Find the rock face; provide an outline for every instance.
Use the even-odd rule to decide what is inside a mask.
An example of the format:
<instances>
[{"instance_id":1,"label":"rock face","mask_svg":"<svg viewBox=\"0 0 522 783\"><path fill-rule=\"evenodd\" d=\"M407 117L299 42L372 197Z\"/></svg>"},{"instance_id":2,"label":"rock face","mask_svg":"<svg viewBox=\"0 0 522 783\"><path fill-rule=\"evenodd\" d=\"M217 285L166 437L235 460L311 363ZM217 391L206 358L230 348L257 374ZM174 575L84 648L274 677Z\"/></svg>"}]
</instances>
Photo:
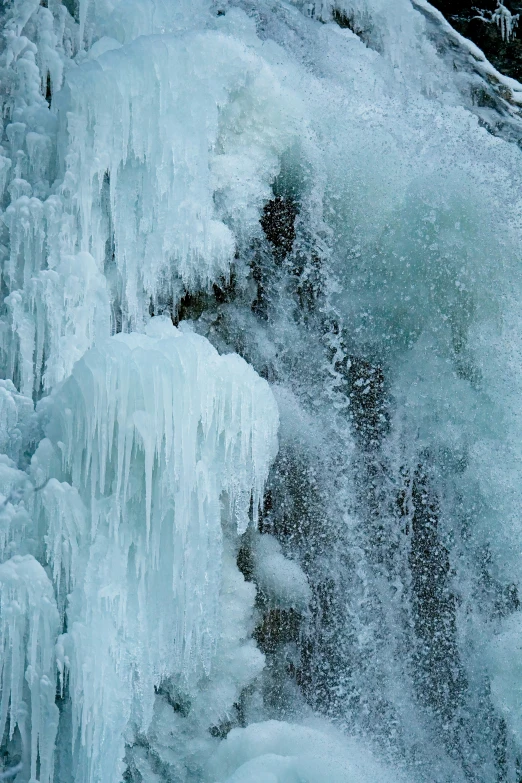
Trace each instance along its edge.
<instances>
[{"instance_id":1,"label":"rock face","mask_svg":"<svg viewBox=\"0 0 522 783\"><path fill-rule=\"evenodd\" d=\"M515 79L522 80L522 29L510 40L503 39L500 27L493 23L489 23L480 18L480 13L477 9L483 12L486 19L495 11L497 5L496 0L432 0L432 5L442 12L451 25L460 33L475 43L484 53L489 61L502 73ZM518 0L507 0L505 6L513 15L522 13L522 3Z\"/></svg>"}]
</instances>

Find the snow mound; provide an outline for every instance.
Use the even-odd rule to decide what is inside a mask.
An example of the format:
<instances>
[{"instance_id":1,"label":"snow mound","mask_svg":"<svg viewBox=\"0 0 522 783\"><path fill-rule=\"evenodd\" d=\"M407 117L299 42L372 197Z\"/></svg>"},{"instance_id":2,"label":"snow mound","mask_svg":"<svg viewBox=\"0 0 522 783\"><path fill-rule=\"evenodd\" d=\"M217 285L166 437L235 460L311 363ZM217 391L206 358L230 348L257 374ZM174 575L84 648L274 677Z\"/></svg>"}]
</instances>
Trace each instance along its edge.
<instances>
[{"instance_id":1,"label":"snow mound","mask_svg":"<svg viewBox=\"0 0 522 783\"><path fill-rule=\"evenodd\" d=\"M310 727L272 720L251 725L246 728L232 730L211 761L209 779L216 783L297 783L302 780L308 783L372 783L377 780L383 783L399 783L404 780L400 774L385 768L376 761L365 747L336 733L331 726Z\"/></svg>"}]
</instances>

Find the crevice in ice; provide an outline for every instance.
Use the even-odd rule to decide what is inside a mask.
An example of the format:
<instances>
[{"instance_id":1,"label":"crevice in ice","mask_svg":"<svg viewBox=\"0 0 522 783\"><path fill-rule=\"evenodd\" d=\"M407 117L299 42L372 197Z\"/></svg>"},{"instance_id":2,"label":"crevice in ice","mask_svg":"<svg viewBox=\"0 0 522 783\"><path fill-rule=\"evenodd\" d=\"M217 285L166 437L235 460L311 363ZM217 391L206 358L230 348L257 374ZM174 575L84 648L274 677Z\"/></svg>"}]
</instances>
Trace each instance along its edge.
<instances>
[{"instance_id":1,"label":"crevice in ice","mask_svg":"<svg viewBox=\"0 0 522 783\"><path fill-rule=\"evenodd\" d=\"M47 102L49 106L51 106L52 98L52 92L51 77L50 72L47 72L47 76L45 80L45 97Z\"/></svg>"},{"instance_id":2,"label":"crevice in ice","mask_svg":"<svg viewBox=\"0 0 522 783\"><path fill-rule=\"evenodd\" d=\"M273 199L265 203L260 221L261 227L268 243L269 253L261 244L256 250L251 263L252 277L257 288L256 297L252 304L252 310L259 317L266 319L268 315L269 302L272 300L271 291L274 285L274 267L280 267L292 250L296 234L295 223L299 210L297 201L291 195L274 195Z\"/></svg>"},{"instance_id":3,"label":"crevice in ice","mask_svg":"<svg viewBox=\"0 0 522 783\"><path fill-rule=\"evenodd\" d=\"M365 452L373 451L379 448L389 429L389 391L386 387L386 377L382 366L359 357L349 357L347 363L346 380L349 388L350 416L355 436Z\"/></svg>"}]
</instances>

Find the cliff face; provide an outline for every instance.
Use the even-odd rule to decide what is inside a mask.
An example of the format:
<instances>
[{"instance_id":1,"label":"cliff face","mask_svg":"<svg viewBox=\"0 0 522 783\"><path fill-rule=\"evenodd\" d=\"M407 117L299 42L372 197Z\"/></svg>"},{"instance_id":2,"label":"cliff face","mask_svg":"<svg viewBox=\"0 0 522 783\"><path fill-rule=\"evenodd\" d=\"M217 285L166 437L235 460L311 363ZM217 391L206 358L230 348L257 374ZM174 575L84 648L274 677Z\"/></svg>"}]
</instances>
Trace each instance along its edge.
<instances>
[{"instance_id":1,"label":"cliff face","mask_svg":"<svg viewBox=\"0 0 522 783\"><path fill-rule=\"evenodd\" d=\"M518 80L522 80L522 43L521 30L518 35L510 40L503 40L500 28L495 24L488 23L482 20L477 9L483 11L486 17L496 9L496 0L433 0L432 5L442 12L453 27L461 34L475 43L485 54L488 60L502 73ZM504 4L513 15L522 13L522 3L517 0L509 0Z\"/></svg>"}]
</instances>

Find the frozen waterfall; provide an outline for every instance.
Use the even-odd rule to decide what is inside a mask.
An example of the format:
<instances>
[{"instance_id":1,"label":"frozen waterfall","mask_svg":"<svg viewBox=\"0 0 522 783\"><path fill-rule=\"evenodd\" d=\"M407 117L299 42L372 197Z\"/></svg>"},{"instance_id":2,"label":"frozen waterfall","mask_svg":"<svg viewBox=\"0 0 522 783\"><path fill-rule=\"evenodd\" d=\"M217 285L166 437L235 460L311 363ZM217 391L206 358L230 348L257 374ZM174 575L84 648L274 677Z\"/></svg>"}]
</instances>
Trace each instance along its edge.
<instances>
[{"instance_id":1,"label":"frozen waterfall","mask_svg":"<svg viewBox=\"0 0 522 783\"><path fill-rule=\"evenodd\" d=\"M425 0L3 0L0 20L0 780L28 783L518 783L522 778L522 271L522 85L500 73Z\"/></svg>"}]
</instances>

